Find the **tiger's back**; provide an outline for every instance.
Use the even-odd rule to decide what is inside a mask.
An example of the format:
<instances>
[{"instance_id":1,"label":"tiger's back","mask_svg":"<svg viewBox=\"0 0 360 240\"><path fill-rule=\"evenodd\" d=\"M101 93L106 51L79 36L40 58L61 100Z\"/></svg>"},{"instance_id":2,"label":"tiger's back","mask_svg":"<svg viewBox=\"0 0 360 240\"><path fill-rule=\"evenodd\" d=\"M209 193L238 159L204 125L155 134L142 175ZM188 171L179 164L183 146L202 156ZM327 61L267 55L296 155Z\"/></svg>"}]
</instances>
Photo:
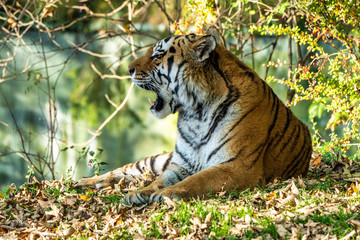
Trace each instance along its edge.
<instances>
[{"instance_id":1,"label":"tiger's back","mask_svg":"<svg viewBox=\"0 0 360 240\"><path fill-rule=\"evenodd\" d=\"M184 36L178 36L160 41L151 48L141 57L129 64L129 72L135 84L147 90L153 91L158 95L150 109L156 117L162 118L172 113L179 112L178 123L178 132L174 151L166 156L161 155L128 165L101 176L79 182L85 185L105 186L111 182L117 181L122 177L132 175L141 175L144 167L159 175L156 181L141 190L130 193L125 197L127 202L139 204L148 201L161 201L163 197L184 198L204 195L210 191L214 192L223 187L230 190L240 190L261 185L277 177L286 178L302 174L306 174L312 150L310 134L307 128L278 98L267 84L254 72L229 51L216 43L212 36L199 36L192 34Z\"/></svg>"},{"instance_id":2,"label":"tiger's back","mask_svg":"<svg viewBox=\"0 0 360 240\"><path fill-rule=\"evenodd\" d=\"M212 63L221 78L226 78L231 86L228 94L238 95L238 102L236 111L240 113L234 120L227 132L227 137L232 134L234 135L234 140L229 142L229 150L246 156L246 160L249 169L255 165L257 161L263 161L264 171L263 181L267 182L277 177L285 179L307 173L309 162L312 152L311 138L307 126L300 121L283 103L275 94L269 86L252 70L245 65L227 50L221 46L217 46L214 52ZM246 165L242 161L241 165Z\"/></svg>"}]
</instances>

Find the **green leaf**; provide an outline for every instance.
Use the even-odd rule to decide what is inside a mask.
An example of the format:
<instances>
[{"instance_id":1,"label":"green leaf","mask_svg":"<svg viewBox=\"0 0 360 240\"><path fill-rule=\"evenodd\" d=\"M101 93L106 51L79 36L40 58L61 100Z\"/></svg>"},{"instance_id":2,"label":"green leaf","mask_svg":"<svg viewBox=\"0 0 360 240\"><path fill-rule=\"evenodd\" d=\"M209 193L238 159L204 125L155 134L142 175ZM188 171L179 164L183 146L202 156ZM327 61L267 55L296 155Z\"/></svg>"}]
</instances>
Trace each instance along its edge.
<instances>
[{"instance_id":1,"label":"green leaf","mask_svg":"<svg viewBox=\"0 0 360 240\"><path fill-rule=\"evenodd\" d=\"M311 119L312 117L312 119L316 117L319 118L321 118L323 111L327 109L326 108L323 104L319 103L312 103L309 107L309 114Z\"/></svg>"}]
</instances>

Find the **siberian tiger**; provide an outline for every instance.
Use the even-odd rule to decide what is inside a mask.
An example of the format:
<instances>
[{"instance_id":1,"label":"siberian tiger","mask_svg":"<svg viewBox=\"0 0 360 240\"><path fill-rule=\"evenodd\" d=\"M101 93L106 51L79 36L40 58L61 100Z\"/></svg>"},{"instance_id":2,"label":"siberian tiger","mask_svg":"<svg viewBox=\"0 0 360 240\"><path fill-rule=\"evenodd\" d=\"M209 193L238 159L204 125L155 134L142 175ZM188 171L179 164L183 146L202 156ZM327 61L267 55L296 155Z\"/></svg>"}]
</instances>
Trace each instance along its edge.
<instances>
[{"instance_id":1,"label":"siberian tiger","mask_svg":"<svg viewBox=\"0 0 360 240\"><path fill-rule=\"evenodd\" d=\"M134 83L142 88L157 93L157 99L152 104L150 111L158 118L163 118L178 111L177 136L175 149L170 153L153 156L132 164L129 164L100 176L79 180L78 186L92 186L100 189L114 184L124 177L140 176L147 169L159 177L148 186L137 191L128 193L124 199L127 203L141 204L150 201L162 201L164 197L177 198L187 198L205 195L210 192L216 192L222 188L231 191L261 186L277 177L285 179L293 176L306 175L312 151L312 145L308 128L283 104L268 85L252 70L225 48L217 44L212 35L190 35L170 37L159 41L142 56L130 63L128 70Z\"/></svg>"}]
</instances>

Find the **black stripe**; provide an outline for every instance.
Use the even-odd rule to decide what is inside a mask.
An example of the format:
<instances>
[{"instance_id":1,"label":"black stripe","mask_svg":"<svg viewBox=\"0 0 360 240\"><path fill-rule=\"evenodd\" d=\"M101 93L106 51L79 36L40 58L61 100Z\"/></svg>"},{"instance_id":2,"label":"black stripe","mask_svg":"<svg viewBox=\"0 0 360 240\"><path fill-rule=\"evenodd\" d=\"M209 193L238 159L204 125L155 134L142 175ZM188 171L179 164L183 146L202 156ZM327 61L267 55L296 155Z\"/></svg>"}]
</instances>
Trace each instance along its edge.
<instances>
[{"instance_id":1,"label":"black stripe","mask_svg":"<svg viewBox=\"0 0 360 240\"><path fill-rule=\"evenodd\" d=\"M150 162L150 158L148 157L144 159L144 164L147 169L152 172L150 164L149 160Z\"/></svg>"},{"instance_id":2,"label":"black stripe","mask_svg":"<svg viewBox=\"0 0 360 240\"><path fill-rule=\"evenodd\" d=\"M173 171L173 172L175 175L178 181L173 184L177 184L175 183L179 182L183 180L182 175L181 177L177 171Z\"/></svg>"},{"instance_id":3,"label":"black stripe","mask_svg":"<svg viewBox=\"0 0 360 240\"><path fill-rule=\"evenodd\" d=\"M273 129L274 128L278 118L279 106L279 99L275 96L274 95L274 100L276 103L275 102L276 108L274 116L272 123L269 128L267 136L267 140L269 138Z\"/></svg>"},{"instance_id":4,"label":"black stripe","mask_svg":"<svg viewBox=\"0 0 360 240\"><path fill-rule=\"evenodd\" d=\"M181 69L184 65L186 62L187 61L184 61L182 62L178 65L177 70L175 77L174 82L178 81L178 79L179 73ZM175 88L175 92L177 93L178 89L176 90ZM178 88L180 86L177 85L176 87Z\"/></svg>"},{"instance_id":5,"label":"black stripe","mask_svg":"<svg viewBox=\"0 0 360 240\"><path fill-rule=\"evenodd\" d=\"M282 147L279 153L276 157L277 157L283 153L283 152L286 148L292 141L297 139L299 137L300 133L300 126L298 125L296 125L290 135L290 137ZM296 135L297 136L294 136L295 132L297 132Z\"/></svg>"},{"instance_id":6,"label":"black stripe","mask_svg":"<svg viewBox=\"0 0 360 240\"><path fill-rule=\"evenodd\" d=\"M239 96L237 95L233 97L230 95L233 95L229 93L228 98L223 102L219 106L216 110L213 115L213 119L210 124L210 127L207 133L201 140L201 142L199 146L201 146L205 144L210 140L212 135L216 128L226 115L231 105L238 100Z\"/></svg>"},{"instance_id":7,"label":"black stripe","mask_svg":"<svg viewBox=\"0 0 360 240\"><path fill-rule=\"evenodd\" d=\"M175 53L176 51L175 47L171 46L169 49L170 54L171 53Z\"/></svg>"},{"instance_id":8,"label":"black stripe","mask_svg":"<svg viewBox=\"0 0 360 240\"><path fill-rule=\"evenodd\" d=\"M203 103L199 102L196 104L195 111L196 116L197 114L197 119L200 121L202 121L203 115Z\"/></svg>"},{"instance_id":9,"label":"black stripe","mask_svg":"<svg viewBox=\"0 0 360 240\"><path fill-rule=\"evenodd\" d=\"M182 153L180 152L176 144L175 147L175 153L176 151L179 155L190 168L189 168L192 172L194 169L194 165L192 165L190 160Z\"/></svg>"},{"instance_id":10,"label":"black stripe","mask_svg":"<svg viewBox=\"0 0 360 240\"><path fill-rule=\"evenodd\" d=\"M193 43L196 42L192 39L189 38L192 37L193 39L193 34L189 34L191 35L185 35L185 37L189 42Z\"/></svg>"},{"instance_id":11,"label":"black stripe","mask_svg":"<svg viewBox=\"0 0 360 240\"><path fill-rule=\"evenodd\" d=\"M254 150L247 155L247 158L251 156L260 151L261 153L261 151L264 147L266 144L266 142L259 144Z\"/></svg>"},{"instance_id":12,"label":"black stripe","mask_svg":"<svg viewBox=\"0 0 360 240\"><path fill-rule=\"evenodd\" d=\"M181 138L184 139L186 143L192 146L195 145L196 142L194 141L189 140L194 138L192 137L187 135L187 133L185 136L185 133L180 126L180 124L178 121L178 132Z\"/></svg>"},{"instance_id":13,"label":"black stripe","mask_svg":"<svg viewBox=\"0 0 360 240\"><path fill-rule=\"evenodd\" d=\"M167 43L171 38L172 37L168 37L164 39L164 42Z\"/></svg>"},{"instance_id":14,"label":"black stripe","mask_svg":"<svg viewBox=\"0 0 360 240\"><path fill-rule=\"evenodd\" d=\"M266 150L264 154L264 156L266 156L268 151L271 149L275 148L280 142L281 141L285 139L284 136L286 133L290 124L291 117L292 115L291 111L287 108L285 107L287 115L287 117L285 125L282 131L280 131L280 134L276 133L274 137L271 140L268 145ZM274 144L274 142L276 139L277 141ZM269 148L272 146L274 146L273 148Z\"/></svg>"},{"instance_id":15,"label":"black stripe","mask_svg":"<svg viewBox=\"0 0 360 240\"><path fill-rule=\"evenodd\" d=\"M241 150L240 148L237 154L235 154L237 155L221 163L222 164L228 163L233 161L237 159L238 159L238 158L242 152L243 151L243 147Z\"/></svg>"},{"instance_id":16,"label":"black stripe","mask_svg":"<svg viewBox=\"0 0 360 240\"><path fill-rule=\"evenodd\" d=\"M263 94L267 95L266 94L266 87L267 85L264 80L261 80L263 87ZM268 85L268 87L269 87L269 86Z\"/></svg>"},{"instance_id":17,"label":"black stripe","mask_svg":"<svg viewBox=\"0 0 360 240\"><path fill-rule=\"evenodd\" d=\"M137 161L135 165L136 167L140 172L141 173L145 172L142 170L144 169L141 169L139 165L140 163L140 161L138 161L138 163Z\"/></svg>"},{"instance_id":18,"label":"black stripe","mask_svg":"<svg viewBox=\"0 0 360 240\"><path fill-rule=\"evenodd\" d=\"M284 176L288 176L288 172L289 174L297 165L298 161L300 161L303 156L306 152L305 151L305 147L307 143L305 139L304 137L303 140L302 147L298 148L299 153L292 159L286 168L282 175ZM300 131L298 132L301 132L301 128ZM301 125L298 126L301 127ZM295 139L297 139L296 137Z\"/></svg>"},{"instance_id":19,"label":"black stripe","mask_svg":"<svg viewBox=\"0 0 360 240\"><path fill-rule=\"evenodd\" d=\"M294 159L290 163L287 167L285 171L282 175L283 176L288 177L293 176L294 173L298 170L299 164L302 160L304 163L304 155L308 154L305 148L306 142L305 140L304 143L300 149L300 151Z\"/></svg>"},{"instance_id":20,"label":"black stripe","mask_svg":"<svg viewBox=\"0 0 360 240\"><path fill-rule=\"evenodd\" d=\"M181 106L182 105L179 104L175 105L173 112L174 113L178 111L178 110Z\"/></svg>"},{"instance_id":21,"label":"black stripe","mask_svg":"<svg viewBox=\"0 0 360 240\"><path fill-rule=\"evenodd\" d=\"M300 150L303 154L300 155L302 156L296 157L294 162L298 164L292 165L295 163L291 163L291 165L287 167L288 171L287 174L288 176L292 176L297 170L303 168L304 164L308 163L308 159L309 159L312 152L311 151L312 147L310 142L310 144L308 147L304 147L307 145L307 137L309 136L304 136L304 143ZM294 166L290 169L289 168L290 166ZM304 155L304 154L306 154L305 158ZM307 133L306 135L308 135Z\"/></svg>"},{"instance_id":22,"label":"black stripe","mask_svg":"<svg viewBox=\"0 0 360 240\"><path fill-rule=\"evenodd\" d=\"M269 88L270 90L269 91L271 96L270 96L272 100L273 104L272 102L271 112L272 112L275 106L275 101L278 105L278 102L276 100L278 99L276 95L274 93L270 87ZM270 100L269 101L270 103Z\"/></svg>"},{"instance_id":23,"label":"black stripe","mask_svg":"<svg viewBox=\"0 0 360 240\"><path fill-rule=\"evenodd\" d=\"M254 107L250 109L250 110L240 117L240 118L230 129L227 133L221 140L221 141L226 137L227 137L228 134L233 131L235 127L241 123L243 119L245 119L248 115L249 114L255 109L257 109L255 108L259 106L257 105L254 106Z\"/></svg>"},{"instance_id":24,"label":"black stripe","mask_svg":"<svg viewBox=\"0 0 360 240\"><path fill-rule=\"evenodd\" d=\"M243 74L246 76L250 78L252 82L253 82L257 85L258 85L258 81L256 81L254 80L255 76L255 74L251 71L247 71ZM260 81L262 81L261 79Z\"/></svg>"},{"instance_id":25,"label":"black stripe","mask_svg":"<svg viewBox=\"0 0 360 240\"><path fill-rule=\"evenodd\" d=\"M260 158L260 156L264 148L266 143L261 143L263 144L259 144L259 145L254 151L249 154L248 154L247 158L251 157L250 156L255 154L256 152L257 154L254 158L253 156L253 160L250 164L247 169L248 170L254 166Z\"/></svg>"},{"instance_id":26,"label":"black stripe","mask_svg":"<svg viewBox=\"0 0 360 240\"><path fill-rule=\"evenodd\" d=\"M174 56L172 56L167 59L168 69L168 79L170 79L170 74L174 60Z\"/></svg>"},{"instance_id":27,"label":"black stripe","mask_svg":"<svg viewBox=\"0 0 360 240\"><path fill-rule=\"evenodd\" d=\"M179 85L180 84L177 84L174 89L175 94L178 95Z\"/></svg>"},{"instance_id":28,"label":"black stripe","mask_svg":"<svg viewBox=\"0 0 360 240\"><path fill-rule=\"evenodd\" d=\"M155 175L157 176L158 175L157 172L156 173L154 166L155 162L154 158L155 159L157 155L155 156L151 156L150 159L150 166L151 170L154 174Z\"/></svg>"},{"instance_id":29,"label":"black stripe","mask_svg":"<svg viewBox=\"0 0 360 240\"><path fill-rule=\"evenodd\" d=\"M229 90L229 91L233 89L232 85L230 84L222 70L219 67L219 61L220 55L215 51L214 50L211 54L212 56L212 60L211 62L212 66L219 74L225 82L226 86Z\"/></svg>"},{"instance_id":30,"label":"black stripe","mask_svg":"<svg viewBox=\"0 0 360 240\"><path fill-rule=\"evenodd\" d=\"M310 149L312 148L307 148L306 151L304 150L307 154L304 156L302 156L297 165L297 168L293 169L294 170L289 173L289 176L293 176L296 172L297 171L298 171L302 170L303 171L298 173L300 174L303 174L304 172L302 169L303 169L305 164L309 164L309 157L310 159L309 153L311 153ZM308 168L308 166L306 166L306 171Z\"/></svg>"},{"instance_id":31,"label":"black stripe","mask_svg":"<svg viewBox=\"0 0 360 240\"><path fill-rule=\"evenodd\" d=\"M246 72L251 72L253 74L251 71L251 69L244 63L237 59L236 63L238 67L245 71Z\"/></svg>"},{"instance_id":32,"label":"black stripe","mask_svg":"<svg viewBox=\"0 0 360 240\"><path fill-rule=\"evenodd\" d=\"M276 103L274 104L276 107L275 113L271 124L269 127L268 131L267 136L264 143L259 144L259 146L252 152L246 157L249 157L257 152L258 154L258 156L253 159L255 160L253 160L248 168L249 169L254 166L259 159L261 159L258 157L262 154L261 153L265 146L269 146L269 144L267 144L268 141L272 131L276 123L278 115L279 107L279 99L275 96L274 95L274 99ZM273 110L273 107L272 108Z\"/></svg>"},{"instance_id":33,"label":"black stripe","mask_svg":"<svg viewBox=\"0 0 360 240\"><path fill-rule=\"evenodd\" d=\"M274 143L274 147L276 147L280 142L280 141L285 139L284 137L289 127L292 117L292 112L286 107L285 106L287 117L286 122L284 127L282 131L280 131L280 135L277 134L272 140L270 145L269 143L269 146L271 146L271 145L276 138L278 140ZM266 156L266 153L265 154Z\"/></svg>"},{"instance_id":34,"label":"black stripe","mask_svg":"<svg viewBox=\"0 0 360 240\"><path fill-rule=\"evenodd\" d=\"M173 152L172 151L170 155L166 160L164 166L163 164L162 172L164 172L167 168L169 164L170 163L173 156Z\"/></svg>"}]
</instances>

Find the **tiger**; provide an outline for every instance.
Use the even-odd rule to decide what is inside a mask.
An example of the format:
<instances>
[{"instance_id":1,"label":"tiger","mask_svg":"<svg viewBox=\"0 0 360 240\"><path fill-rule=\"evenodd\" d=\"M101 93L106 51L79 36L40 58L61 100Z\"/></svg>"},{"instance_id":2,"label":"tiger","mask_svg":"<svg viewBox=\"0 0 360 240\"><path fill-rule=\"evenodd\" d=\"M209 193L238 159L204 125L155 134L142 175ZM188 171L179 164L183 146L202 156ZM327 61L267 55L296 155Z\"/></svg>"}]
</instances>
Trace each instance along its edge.
<instances>
[{"instance_id":1,"label":"tiger","mask_svg":"<svg viewBox=\"0 0 360 240\"><path fill-rule=\"evenodd\" d=\"M146 187L127 193L123 199L125 203L138 205L150 202L160 202L166 199L186 199L205 196L219 191L236 192L263 186L276 178L286 179L301 175L305 176L308 170L312 151L311 137L308 129L276 95L267 83L260 78L256 73L222 45L218 44L212 35L200 35L191 34L168 37L158 42L148 49L146 53L130 63L128 70L133 82L139 87L156 93L156 100L151 102L150 110L154 116L160 119L178 112L177 131L174 151L149 157L135 163L131 163L102 175L79 180L78 186L85 187L105 188L116 184L124 177L131 181L142 176L145 170L153 173L157 178Z\"/></svg>"}]
</instances>

